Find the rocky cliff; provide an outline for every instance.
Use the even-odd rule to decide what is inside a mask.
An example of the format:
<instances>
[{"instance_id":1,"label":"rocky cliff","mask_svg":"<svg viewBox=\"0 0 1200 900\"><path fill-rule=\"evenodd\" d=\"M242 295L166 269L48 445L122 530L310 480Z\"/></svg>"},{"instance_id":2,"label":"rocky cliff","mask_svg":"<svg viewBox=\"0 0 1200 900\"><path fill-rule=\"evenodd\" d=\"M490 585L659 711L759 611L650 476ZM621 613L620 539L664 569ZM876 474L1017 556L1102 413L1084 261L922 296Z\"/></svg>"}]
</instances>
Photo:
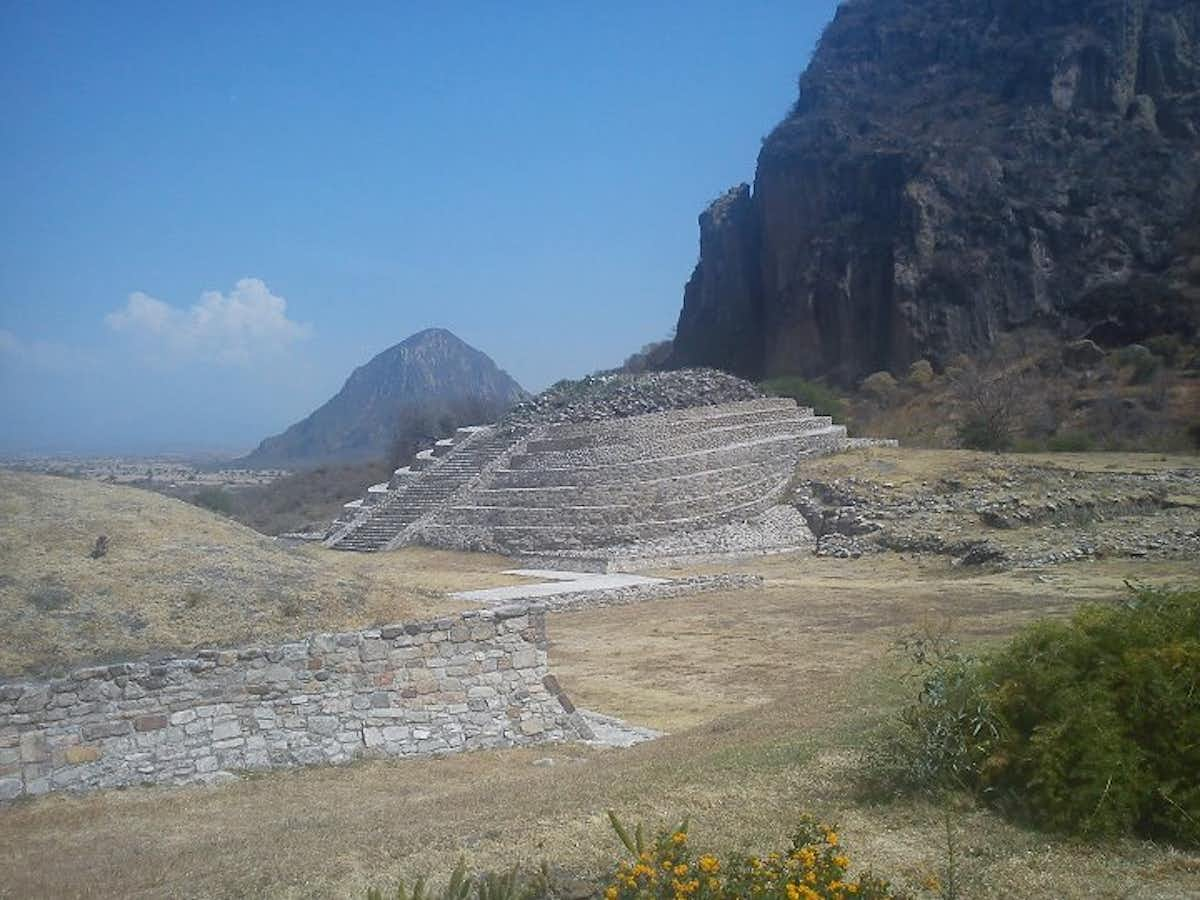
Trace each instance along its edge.
<instances>
[{"instance_id":1,"label":"rocky cliff","mask_svg":"<svg viewBox=\"0 0 1200 900\"><path fill-rule=\"evenodd\" d=\"M764 140L752 190L741 184L719 199L700 217L701 257L687 286L673 350L674 365L714 365L751 377L781 374L825 375L845 384L879 369L898 371L922 356L940 364L958 352L978 352L1005 329L1040 323L1074 337L1127 342L1162 332L1195 332L1200 304L1200 242L1190 230L1200 225L1200 4L1194 0L861 0L843 3L819 43L791 114Z\"/></svg>"},{"instance_id":2,"label":"rocky cliff","mask_svg":"<svg viewBox=\"0 0 1200 900\"><path fill-rule=\"evenodd\" d=\"M243 460L245 465L299 467L331 462L350 462L385 458L397 453L397 448L442 436L460 425L491 423L528 394L487 356L444 329L424 330L382 352L352 373L339 392L314 412L279 435L265 439L255 451Z\"/></svg>"}]
</instances>

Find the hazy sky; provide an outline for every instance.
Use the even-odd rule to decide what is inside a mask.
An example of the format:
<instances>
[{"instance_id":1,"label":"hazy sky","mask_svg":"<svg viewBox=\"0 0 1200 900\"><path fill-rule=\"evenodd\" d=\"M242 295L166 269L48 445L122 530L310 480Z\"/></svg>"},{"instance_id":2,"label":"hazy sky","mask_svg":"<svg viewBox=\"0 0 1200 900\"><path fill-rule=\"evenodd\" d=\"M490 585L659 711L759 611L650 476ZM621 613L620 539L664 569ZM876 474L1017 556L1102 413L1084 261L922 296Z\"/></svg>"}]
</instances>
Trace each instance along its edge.
<instances>
[{"instance_id":1,"label":"hazy sky","mask_svg":"<svg viewBox=\"0 0 1200 900\"><path fill-rule=\"evenodd\" d=\"M486 352L530 390L610 365L672 329L698 246L696 216L711 199L736 182L751 180L760 140L786 112L820 30L833 14L836 2L540 3L63 3L6 3L0 37L0 408L0 451L146 452L206 448L244 449L304 415L335 392L353 367L423 327L444 326Z\"/></svg>"}]
</instances>

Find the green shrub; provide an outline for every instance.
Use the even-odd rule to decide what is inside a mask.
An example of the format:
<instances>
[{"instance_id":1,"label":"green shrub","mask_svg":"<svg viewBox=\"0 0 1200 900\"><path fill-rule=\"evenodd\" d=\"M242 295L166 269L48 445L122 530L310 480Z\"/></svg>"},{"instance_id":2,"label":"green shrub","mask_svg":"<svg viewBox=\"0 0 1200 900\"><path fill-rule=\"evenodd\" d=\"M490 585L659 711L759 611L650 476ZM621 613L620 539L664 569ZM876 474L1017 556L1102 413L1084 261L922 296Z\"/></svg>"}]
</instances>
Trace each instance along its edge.
<instances>
[{"instance_id":1,"label":"green shrub","mask_svg":"<svg viewBox=\"0 0 1200 900\"><path fill-rule=\"evenodd\" d=\"M816 414L841 419L844 413L844 403L837 393L822 383L808 380L795 376L783 376L763 381L759 386L760 390L771 396L794 398L799 405L813 408Z\"/></svg>"},{"instance_id":2,"label":"green shrub","mask_svg":"<svg viewBox=\"0 0 1200 900\"><path fill-rule=\"evenodd\" d=\"M898 647L914 665L909 676L920 684L916 699L903 710L895 727L866 753L864 770L874 788L904 792L975 787L981 766L999 733L999 723L987 696L985 675L977 658L960 652L955 642L939 635L918 634L898 641Z\"/></svg>"},{"instance_id":3,"label":"green shrub","mask_svg":"<svg viewBox=\"0 0 1200 900\"><path fill-rule=\"evenodd\" d=\"M1065 432L1051 436L1047 441L1047 449L1052 452L1087 452L1092 450L1095 443L1089 434L1082 432Z\"/></svg>"},{"instance_id":4,"label":"green shrub","mask_svg":"<svg viewBox=\"0 0 1200 900\"><path fill-rule=\"evenodd\" d=\"M881 371L867 376L860 385L860 390L869 397L879 403L885 405L893 399L898 389L898 385L895 378L889 372Z\"/></svg>"},{"instance_id":5,"label":"green shrub","mask_svg":"<svg viewBox=\"0 0 1200 900\"><path fill-rule=\"evenodd\" d=\"M909 369L906 378L907 383L915 387L922 387L927 385L933 381L935 373L931 363L925 359L920 359L913 363Z\"/></svg>"},{"instance_id":6,"label":"green shrub","mask_svg":"<svg viewBox=\"0 0 1200 900\"><path fill-rule=\"evenodd\" d=\"M922 694L904 711L900 726L876 755L875 770L890 773L896 788L930 788L957 784L973 789L1015 817L1049 830L1087 835L1138 834L1195 846L1200 838L1200 589L1173 591L1142 588L1123 606L1085 606L1068 622L1039 622L1021 631L1003 650L984 660L973 660L941 649L914 654L922 672Z\"/></svg>"},{"instance_id":7,"label":"green shrub","mask_svg":"<svg viewBox=\"0 0 1200 900\"><path fill-rule=\"evenodd\" d=\"M233 499L229 493L219 486L201 488L193 497L193 502L197 505L219 514L228 516L232 514L234 507Z\"/></svg>"},{"instance_id":8,"label":"green shrub","mask_svg":"<svg viewBox=\"0 0 1200 900\"><path fill-rule=\"evenodd\" d=\"M1085 607L1068 623L1046 622L1028 628L986 666L993 701L1003 724L1000 737L980 772L982 787L994 790L1015 813L1039 825L1058 831L1092 834L1138 833L1193 844L1200 842L1200 626L1200 590L1176 591L1141 589L1123 607Z\"/></svg>"},{"instance_id":9,"label":"green shrub","mask_svg":"<svg viewBox=\"0 0 1200 900\"><path fill-rule=\"evenodd\" d=\"M970 413L959 424L956 430L956 436L960 446L967 449L998 452L1010 449L1014 443L1013 427L1009 422L982 414Z\"/></svg>"},{"instance_id":10,"label":"green shrub","mask_svg":"<svg viewBox=\"0 0 1200 900\"><path fill-rule=\"evenodd\" d=\"M1134 364L1130 379L1131 384L1149 384L1161 370L1162 362L1159 357L1149 354L1138 359Z\"/></svg>"},{"instance_id":11,"label":"green shrub","mask_svg":"<svg viewBox=\"0 0 1200 900\"><path fill-rule=\"evenodd\" d=\"M66 588L59 584L51 582L45 582L29 593L27 599L35 608L42 612L48 612L58 610L67 606L72 601L72 595Z\"/></svg>"},{"instance_id":12,"label":"green shrub","mask_svg":"<svg viewBox=\"0 0 1200 900\"><path fill-rule=\"evenodd\" d=\"M1165 365L1173 367L1178 364L1183 354L1184 342L1178 335L1170 334L1154 336L1145 342L1145 346L1154 354L1162 358Z\"/></svg>"}]
</instances>

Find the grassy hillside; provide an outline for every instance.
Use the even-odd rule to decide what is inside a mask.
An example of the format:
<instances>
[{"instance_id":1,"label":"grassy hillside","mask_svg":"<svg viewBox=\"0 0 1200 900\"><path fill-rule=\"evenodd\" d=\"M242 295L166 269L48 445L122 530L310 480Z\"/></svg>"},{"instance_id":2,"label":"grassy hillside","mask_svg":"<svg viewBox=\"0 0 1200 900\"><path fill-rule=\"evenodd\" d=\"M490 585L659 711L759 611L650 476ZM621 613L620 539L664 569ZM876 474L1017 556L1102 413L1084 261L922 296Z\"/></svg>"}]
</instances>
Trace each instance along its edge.
<instances>
[{"instance_id":1,"label":"grassy hillside","mask_svg":"<svg viewBox=\"0 0 1200 900\"><path fill-rule=\"evenodd\" d=\"M148 653L298 636L315 631L360 627L433 615L438 611L462 606L445 598L445 591L514 583L497 572L507 564L498 558L413 550L381 555L345 554L310 546L289 546L215 514L176 500L133 488L46 476L0 472L0 677L40 671L59 671L94 660L117 660ZM94 560L89 554L100 534L108 537L108 554Z\"/></svg>"},{"instance_id":2,"label":"grassy hillside","mask_svg":"<svg viewBox=\"0 0 1200 900\"><path fill-rule=\"evenodd\" d=\"M395 466L381 459L375 462L324 465L290 474L265 485L250 485L242 487L189 489L178 494L184 499L226 515L264 534L272 535L308 531L323 532L342 511L345 502L361 497L368 486L389 479Z\"/></svg>"}]
</instances>

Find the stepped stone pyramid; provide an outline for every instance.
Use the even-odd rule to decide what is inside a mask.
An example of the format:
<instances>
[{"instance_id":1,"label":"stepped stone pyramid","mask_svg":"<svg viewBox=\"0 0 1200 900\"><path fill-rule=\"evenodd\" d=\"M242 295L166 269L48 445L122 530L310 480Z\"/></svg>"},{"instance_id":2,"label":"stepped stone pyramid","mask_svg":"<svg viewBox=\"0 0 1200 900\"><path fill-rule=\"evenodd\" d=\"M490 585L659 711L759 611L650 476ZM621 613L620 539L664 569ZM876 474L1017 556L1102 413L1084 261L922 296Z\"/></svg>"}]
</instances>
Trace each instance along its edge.
<instances>
[{"instance_id":1,"label":"stepped stone pyramid","mask_svg":"<svg viewBox=\"0 0 1200 900\"><path fill-rule=\"evenodd\" d=\"M325 545L339 549L372 551L411 544L547 556L637 556L639 546L664 554L663 545L682 534L706 534L760 518L781 501L797 463L805 456L830 452L859 442L847 438L845 428L789 399L760 397L750 385L720 374L717 390L673 393L665 403L680 407L640 413L645 406L664 405L662 392L630 393L602 403L574 402L566 406L534 402L499 424L458 430L455 435L420 453L411 467L398 470L388 483L372 487L364 500L354 502L326 536ZM696 378L695 373L671 373L663 378ZM732 396L749 398L728 400L730 382L738 385Z\"/></svg>"}]
</instances>

